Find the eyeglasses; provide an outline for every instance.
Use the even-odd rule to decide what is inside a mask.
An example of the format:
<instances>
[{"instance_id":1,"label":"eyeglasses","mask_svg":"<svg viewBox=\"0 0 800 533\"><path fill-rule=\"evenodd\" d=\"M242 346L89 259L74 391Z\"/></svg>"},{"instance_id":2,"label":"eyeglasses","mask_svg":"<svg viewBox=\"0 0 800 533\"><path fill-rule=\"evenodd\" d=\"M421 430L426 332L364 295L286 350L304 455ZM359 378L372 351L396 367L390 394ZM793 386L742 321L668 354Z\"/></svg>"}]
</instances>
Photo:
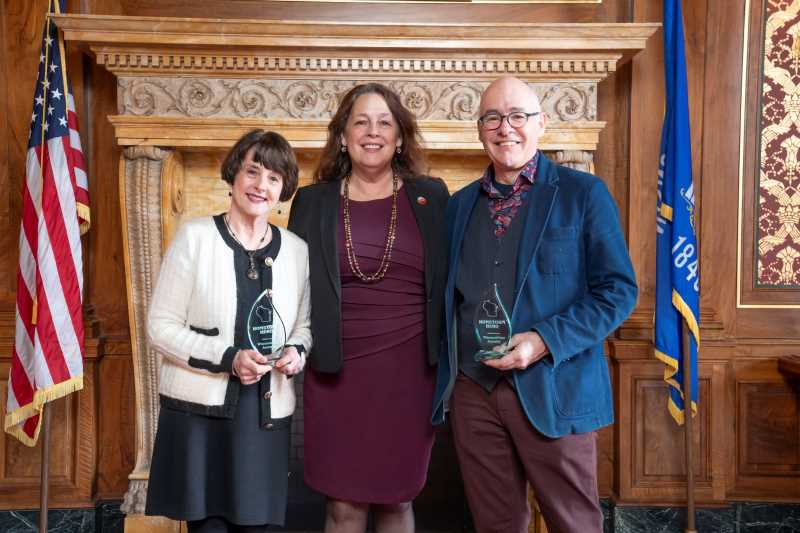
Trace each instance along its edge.
<instances>
[{"instance_id":1,"label":"eyeglasses","mask_svg":"<svg viewBox=\"0 0 800 533\"><path fill-rule=\"evenodd\" d=\"M503 120L507 120L509 125L514 128L519 128L525 125L529 118L540 114L540 111L530 113L522 112L514 112L504 115L493 112L488 113L479 118L478 121L479 125L485 130L495 130L501 127Z\"/></svg>"}]
</instances>

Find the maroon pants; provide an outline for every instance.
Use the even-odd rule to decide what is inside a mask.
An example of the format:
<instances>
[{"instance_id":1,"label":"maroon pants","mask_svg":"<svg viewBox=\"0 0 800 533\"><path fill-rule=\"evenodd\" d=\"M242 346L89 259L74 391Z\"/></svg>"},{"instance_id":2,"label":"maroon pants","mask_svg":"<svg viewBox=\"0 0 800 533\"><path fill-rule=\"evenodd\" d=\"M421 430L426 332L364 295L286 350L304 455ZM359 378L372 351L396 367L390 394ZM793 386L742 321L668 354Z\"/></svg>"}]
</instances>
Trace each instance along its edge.
<instances>
[{"instance_id":1,"label":"maroon pants","mask_svg":"<svg viewBox=\"0 0 800 533\"><path fill-rule=\"evenodd\" d=\"M602 533L603 516L599 504L597 481L596 432L575 434L553 439L544 436L533 427L522 409L515 391L503 378L490 394L465 375L459 373L453 393L451 418L456 447L468 501L478 533L527 533L530 520L530 511L527 495L527 482L531 485L550 533Z\"/></svg>"}]
</instances>

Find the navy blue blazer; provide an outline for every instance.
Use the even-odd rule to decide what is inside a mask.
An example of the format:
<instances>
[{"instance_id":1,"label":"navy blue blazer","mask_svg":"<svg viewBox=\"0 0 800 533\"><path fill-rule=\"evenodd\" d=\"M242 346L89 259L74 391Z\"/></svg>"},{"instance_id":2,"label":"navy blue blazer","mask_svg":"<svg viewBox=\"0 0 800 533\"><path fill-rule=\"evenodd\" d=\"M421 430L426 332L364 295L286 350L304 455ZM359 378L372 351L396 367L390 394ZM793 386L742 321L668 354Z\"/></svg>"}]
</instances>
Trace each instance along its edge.
<instances>
[{"instance_id":1,"label":"navy blue blazer","mask_svg":"<svg viewBox=\"0 0 800 533\"><path fill-rule=\"evenodd\" d=\"M523 370L513 370L513 381L523 409L536 429L548 437L592 431L613 422L613 402L609 373L603 350L603 340L627 318L635 306L637 295L635 275L620 226L618 210L605 184L595 176L555 164L540 156L535 182L529 191L524 232L519 244L517 274L511 318L513 332L537 331L551 353ZM449 240L449 272L445 291L446 337L439 363L432 419L434 423L443 423L445 415L445 404L451 394L458 370L456 310L454 300L455 284L465 229L481 189L477 180L450 198L445 215Z\"/></svg>"}]
</instances>

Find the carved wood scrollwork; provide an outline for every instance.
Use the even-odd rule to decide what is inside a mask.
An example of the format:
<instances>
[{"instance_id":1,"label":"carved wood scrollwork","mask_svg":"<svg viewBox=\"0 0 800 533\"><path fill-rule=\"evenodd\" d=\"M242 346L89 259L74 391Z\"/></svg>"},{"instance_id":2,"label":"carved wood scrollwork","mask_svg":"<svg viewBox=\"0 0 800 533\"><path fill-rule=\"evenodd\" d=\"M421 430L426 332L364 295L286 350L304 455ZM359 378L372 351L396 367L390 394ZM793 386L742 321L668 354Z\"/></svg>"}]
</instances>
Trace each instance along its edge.
<instances>
[{"instance_id":1,"label":"carved wood scrollwork","mask_svg":"<svg viewBox=\"0 0 800 533\"><path fill-rule=\"evenodd\" d=\"M185 172L182 153L178 151L173 151L164 162L162 170L162 189L161 212L162 234L162 247L164 250L171 240L177 228L178 223L186 208L185 183Z\"/></svg>"},{"instance_id":2,"label":"carved wood scrollwork","mask_svg":"<svg viewBox=\"0 0 800 533\"><path fill-rule=\"evenodd\" d=\"M353 80L232 79L212 78L121 77L118 82L118 112L123 115L150 116L216 117L315 120L330 119L336 111L338 103L347 91L361 81ZM477 119L480 96L489 82L409 81L388 80L384 82L397 92L404 104L420 120L443 120L472 121ZM567 82L539 82L530 84L540 98L542 109L553 122L596 121L597 111L596 84L589 82L571 81Z\"/></svg>"}]
</instances>

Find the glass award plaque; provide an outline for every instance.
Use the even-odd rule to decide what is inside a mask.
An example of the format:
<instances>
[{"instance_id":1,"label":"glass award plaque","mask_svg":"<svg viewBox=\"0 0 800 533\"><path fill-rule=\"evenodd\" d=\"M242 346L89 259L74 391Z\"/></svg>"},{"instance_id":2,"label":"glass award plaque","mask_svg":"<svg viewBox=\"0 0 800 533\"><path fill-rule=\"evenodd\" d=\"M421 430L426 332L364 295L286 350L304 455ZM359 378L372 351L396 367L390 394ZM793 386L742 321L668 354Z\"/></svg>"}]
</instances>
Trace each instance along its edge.
<instances>
[{"instance_id":1,"label":"glass award plaque","mask_svg":"<svg viewBox=\"0 0 800 533\"><path fill-rule=\"evenodd\" d=\"M276 318L283 324L272 303L272 289L266 289L259 296L253 304L248 315L246 327L248 338L251 348L265 356L270 364L279 359L285 343L285 331L282 327L276 328L275 323ZM281 338L275 339L276 332Z\"/></svg>"},{"instance_id":2,"label":"glass award plaque","mask_svg":"<svg viewBox=\"0 0 800 533\"><path fill-rule=\"evenodd\" d=\"M477 361L500 358L507 352L507 347L512 335L511 321L498 291L497 284L493 284L491 288L487 289L482 295L476 308L473 323L480 350L475 353L474 358Z\"/></svg>"}]
</instances>

